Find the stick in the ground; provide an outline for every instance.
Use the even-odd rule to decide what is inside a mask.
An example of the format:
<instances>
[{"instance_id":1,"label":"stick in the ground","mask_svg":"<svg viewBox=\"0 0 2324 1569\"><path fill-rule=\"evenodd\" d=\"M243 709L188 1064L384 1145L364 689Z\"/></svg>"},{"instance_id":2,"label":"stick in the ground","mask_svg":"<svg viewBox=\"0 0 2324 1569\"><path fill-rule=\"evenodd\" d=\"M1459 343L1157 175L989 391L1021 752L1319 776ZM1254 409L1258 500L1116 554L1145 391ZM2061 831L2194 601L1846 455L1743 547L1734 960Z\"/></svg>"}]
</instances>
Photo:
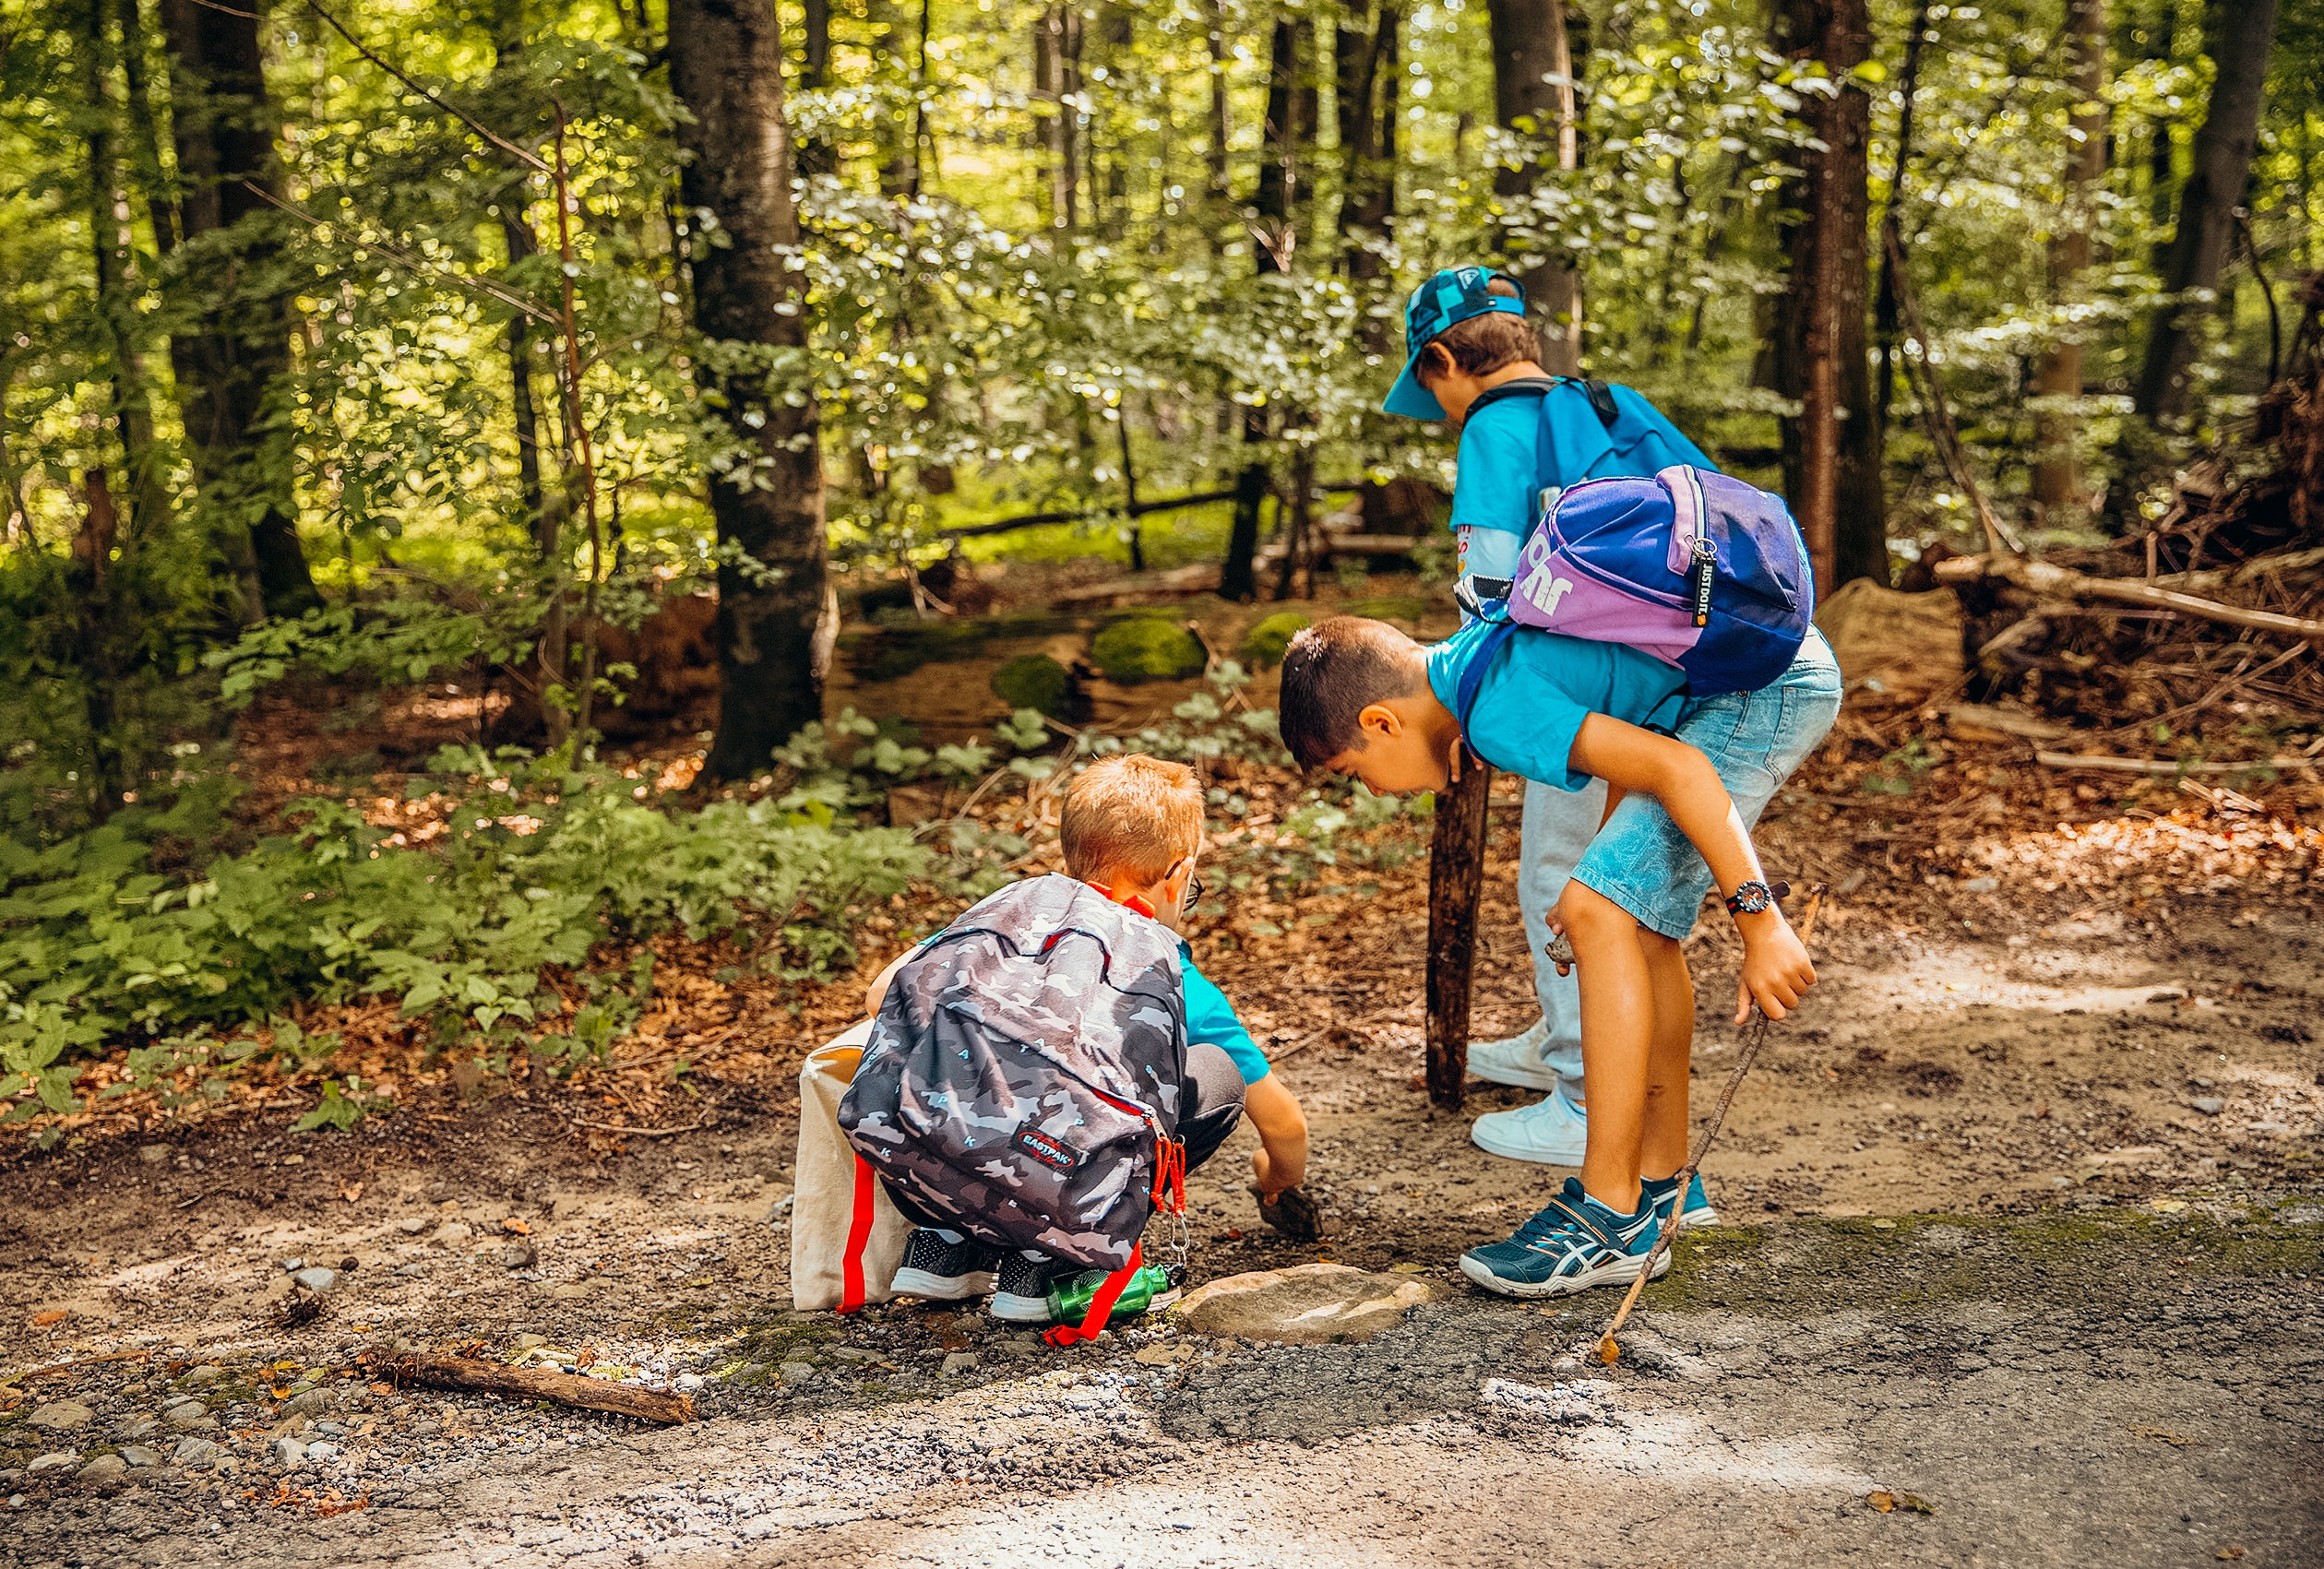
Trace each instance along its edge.
<instances>
[{"instance_id":1,"label":"stick in the ground","mask_svg":"<svg viewBox=\"0 0 2324 1569\"><path fill-rule=\"evenodd\" d=\"M1686 1191L1718 1133L1742 1083L1767 1038L1770 1027L1767 1015L1755 1009L1755 1016L1739 1062L1686 1165L1674 1175L1675 1191L1670 1223L1661 1229L1657 1241L1596 1348L1603 1362L1612 1364L1621 1354L1615 1336L1624 1325L1661 1257L1668 1252L1683 1223ZM1810 891L1799 933L1803 946L1811 939L1826 886L1818 883Z\"/></svg>"},{"instance_id":2,"label":"stick in the ground","mask_svg":"<svg viewBox=\"0 0 2324 1569\"><path fill-rule=\"evenodd\" d=\"M1473 758L1457 779L1437 793L1430 857L1428 960L1425 981L1425 1082L1432 1101L1448 1110L1459 1110L1463 1102L1477 908L1482 882L1492 768Z\"/></svg>"},{"instance_id":3,"label":"stick in the ground","mask_svg":"<svg viewBox=\"0 0 2324 1569\"><path fill-rule=\"evenodd\" d=\"M400 1358L387 1366L394 1380L431 1387L549 1400L566 1407L602 1411L665 1424L685 1423L694 1418L691 1396L643 1388L548 1369L512 1367L489 1360L438 1353Z\"/></svg>"},{"instance_id":4,"label":"stick in the ground","mask_svg":"<svg viewBox=\"0 0 2324 1569\"><path fill-rule=\"evenodd\" d=\"M2231 605L2155 587L2143 581L2096 576L2020 556L1990 553L1981 556L1956 557L1938 564L1934 570L1939 583L1956 584L1990 576L2002 578L2032 592L2067 600L2101 600L2180 613L2252 630L2301 639L2311 644L2324 642L2324 621Z\"/></svg>"}]
</instances>

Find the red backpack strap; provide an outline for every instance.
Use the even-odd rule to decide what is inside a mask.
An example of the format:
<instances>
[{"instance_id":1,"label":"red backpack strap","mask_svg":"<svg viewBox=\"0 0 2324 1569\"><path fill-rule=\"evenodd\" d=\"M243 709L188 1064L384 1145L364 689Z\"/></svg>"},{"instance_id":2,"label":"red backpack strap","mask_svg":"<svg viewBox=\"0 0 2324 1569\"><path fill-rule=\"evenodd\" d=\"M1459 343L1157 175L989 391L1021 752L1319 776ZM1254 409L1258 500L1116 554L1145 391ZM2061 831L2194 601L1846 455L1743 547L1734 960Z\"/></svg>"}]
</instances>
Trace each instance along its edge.
<instances>
[{"instance_id":1,"label":"red backpack strap","mask_svg":"<svg viewBox=\"0 0 2324 1569\"><path fill-rule=\"evenodd\" d=\"M1129 1260L1124 1266L1109 1274L1093 1296L1089 1313L1081 1325L1062 1325L1052 1327L1044 1335L1045 1340L1054 1347L1066 1348L1086 1341L1095 1341L1105 1327L1114 1305L1132 1278L1142 1266L1142 1243L1134 1243Z\"/></svg>"},{"instance_id":2,"label":"red backpack strap","mask_svg":"<svg viewBox=\"0 0 2324 1569\"><path fill-rule=\"evenodd\" d=\"M856 1313L865 1304L866 1293L863 1257L872 1232L876 1212L876 1174L860 1154L855 1159L855 1186L850 1230L842 1259L842 1298L836 1311L844 1313Z\"/></svg>"}]
</instances>

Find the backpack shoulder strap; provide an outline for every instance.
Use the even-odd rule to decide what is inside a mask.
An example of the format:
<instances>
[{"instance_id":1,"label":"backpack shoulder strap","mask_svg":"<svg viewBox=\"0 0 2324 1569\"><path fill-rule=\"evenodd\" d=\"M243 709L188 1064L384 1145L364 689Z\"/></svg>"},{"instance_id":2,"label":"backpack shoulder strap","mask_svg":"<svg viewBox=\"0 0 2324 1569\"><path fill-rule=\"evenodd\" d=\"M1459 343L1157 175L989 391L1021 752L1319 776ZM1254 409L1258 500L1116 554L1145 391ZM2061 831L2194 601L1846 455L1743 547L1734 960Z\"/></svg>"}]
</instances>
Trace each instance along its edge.
<instances>
[{"instance_id":1,"label":"backpack shoulder strap","mask_svg":"<svg viewBox=\"0 0 2324 1569\"><path fill-rule=\"evenodd\" d=\"M1456 692L1455 716L1465 740L1468 731L1470 716L1486 674L1502 648L1519 629L1516 622L1503 620L1483 637L1463 670Z\"/></svg>"},{"instance_id":2,"label":"backpack shoulder strap","mask_svg":"<svg viewBox=\"0 0 2324 1569\"><path fill-rule=\"evenodd\" d=\"M1580 385L1594 412L1602 424L1611 431L1621 416L1611 387L1604 380L1593 378L1581 378Z\"/></svg>"},{"instance_id":3,"label":"backpack shoulder strap","mask_svg":"<svg viewBox=\"0 0 2324 1569\"><path fill-rule=\"evenodd\" d=\"M1472 418L1482 410L1502 400L1528 397L1538 398L1545 396L1558 385L1560 378L1545 377L1521 377L1499 384L1484 390L1470 405L1467 417Z\"/></svg>"}]
</instances>

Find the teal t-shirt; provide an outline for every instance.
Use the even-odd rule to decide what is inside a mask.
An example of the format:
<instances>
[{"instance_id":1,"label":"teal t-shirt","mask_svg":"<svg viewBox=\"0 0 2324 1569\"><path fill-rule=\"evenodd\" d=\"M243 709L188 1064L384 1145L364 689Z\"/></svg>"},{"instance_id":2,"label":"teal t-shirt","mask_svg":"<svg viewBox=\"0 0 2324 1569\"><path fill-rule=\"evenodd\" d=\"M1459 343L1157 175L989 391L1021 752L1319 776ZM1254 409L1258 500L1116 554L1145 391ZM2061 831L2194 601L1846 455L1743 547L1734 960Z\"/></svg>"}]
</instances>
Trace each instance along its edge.
<instances>
[{"instance_id":1,"label":"teal t-shirt","mask_svg":"<svg viewBox=\"0 0 2324 1569\"><path fill-rule=\"evenodd\" d=\"M1641 396L1625 386L1610 389L1619 415L1611 429L1600 420L1580 383L1567 380L1538 398L1513 396L1489 404L1467 422L1460 434L1450 526L1500 530L1524 536L1533 525L1542 486L1566 488L1585 480L1627 474L1649 477L1669 463L1683 463L1715 471L1715 464ZM1541 451L1541 427L1545 410L1549 426L1546 456Z\"/></svg>"},{"instance_id":2,"label":"teal t-shirt","mask_svg":"<svg viewBox=\"0 0 2324 1569\"><path fill-rule=\"evenodd\" d=\"M1242 1023L1223 993L1198 969L1187 943L1182 937L1181 946L1188 1043L1208 1042L1227 1052L1247 1087L1269 1076L1272 1066Z\"/></svg>"},{"instance_id":3,"label":"teal t-shirt","mask_svg":"<svg viewBox=\"0 0 2324 1569\"><path fill-rule=\"evenodd\" d=\"M1519 627L1493 656L1469 716L1466 738L1472 749L1493 767L1571 791L1586 787L1590 778L1570 768L1569 754L1584 718L1597 713L1640 727L1668 729L1677 719L1687 679L1680 670L1627 646L1570 637L1540 628ZM1456 713L1461 675L1496 624L1472 620L1456 634L1426 649L1428 682L1436 699Z\"/></svg>"}]
</instances>

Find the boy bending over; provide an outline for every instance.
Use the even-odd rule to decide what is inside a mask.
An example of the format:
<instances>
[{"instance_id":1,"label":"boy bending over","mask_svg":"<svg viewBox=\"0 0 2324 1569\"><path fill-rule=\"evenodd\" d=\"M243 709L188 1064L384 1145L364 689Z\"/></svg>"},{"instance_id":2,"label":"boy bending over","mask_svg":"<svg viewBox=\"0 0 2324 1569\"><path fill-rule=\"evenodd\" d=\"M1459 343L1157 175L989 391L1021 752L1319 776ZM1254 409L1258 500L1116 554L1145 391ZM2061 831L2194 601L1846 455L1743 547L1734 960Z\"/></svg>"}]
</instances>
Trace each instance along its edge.
<instances>
[{"instance_id":1,"label":"boy bending over","mask_svg":"<svg viewBox=\"0 0 2324 1569\"><path fill-rule=\"evenodd\" d=\"M1496 628L1481 622L1428 648L1380 622L1341 616L1303 631L1286 650L1280 703L1282 738L1301 764L1355 775L1376 792L1441 790L1460 769L1464 748L1491 765L1569 791L1603 779L1612 802L1605 822L1575 867L1548 924L1569 938L1579 970L1582 1059L1590 1116L1580 1176L1507 1242L1470 1251L1460 1266L1475 1283L1502 1294L1540 1298L1635 1278L1676 1206L1691 1224L1712 1217L1698 1183L1681 1196L1674 1178L1686 1159L1694 993L1681 945L1714 880L1745 940L1736 1022L1755 1004L1781 1020L1817 978L1805 949L1768 890L1746 826L1829 729L1840 705L1840 672L1820 636L1811 632L1790 671L1763 690L1687 700L1679 671L1628 647L1522 627L1495 650L1464 723L1455 711L1462 678Z\"/></svg>"},{"instance_id":2,"label":"boy bending over","mask_svg":"<svg viewBox=\"0 0 2324 1569\"><path fill-rule=\"evenodd\" d=\"M1132 754L1090 764L1069 788L1062 808L1060 837L1067 873L1115 902L1179 933L1201 890L1196 869L1203 837L1203 794L1194 771L1184 765ZM1277 1077L1222 993L1199 971L1183 935L1179 938L1189 1046L1178 1135L1190 1171L1210 1159L1246 1113L1262 1141L1253 1157L1255 1185L1265 1218L1305 1178L1308 1135L1302 1108ZM1006 1322L1046 1323L1051 1288L1083 1272L1083 1267L1027 1250L1003 1254L954 1230L923 1225L911 1235L894 1287L899 1294L954 1302L994 1292L991 1315ZM888 984L916 948L887 966L866 992L867 1008L876 1016ZM901 1195L891 1195L907 1218L922 1222Z\"/></svg>"}]
</instances>

